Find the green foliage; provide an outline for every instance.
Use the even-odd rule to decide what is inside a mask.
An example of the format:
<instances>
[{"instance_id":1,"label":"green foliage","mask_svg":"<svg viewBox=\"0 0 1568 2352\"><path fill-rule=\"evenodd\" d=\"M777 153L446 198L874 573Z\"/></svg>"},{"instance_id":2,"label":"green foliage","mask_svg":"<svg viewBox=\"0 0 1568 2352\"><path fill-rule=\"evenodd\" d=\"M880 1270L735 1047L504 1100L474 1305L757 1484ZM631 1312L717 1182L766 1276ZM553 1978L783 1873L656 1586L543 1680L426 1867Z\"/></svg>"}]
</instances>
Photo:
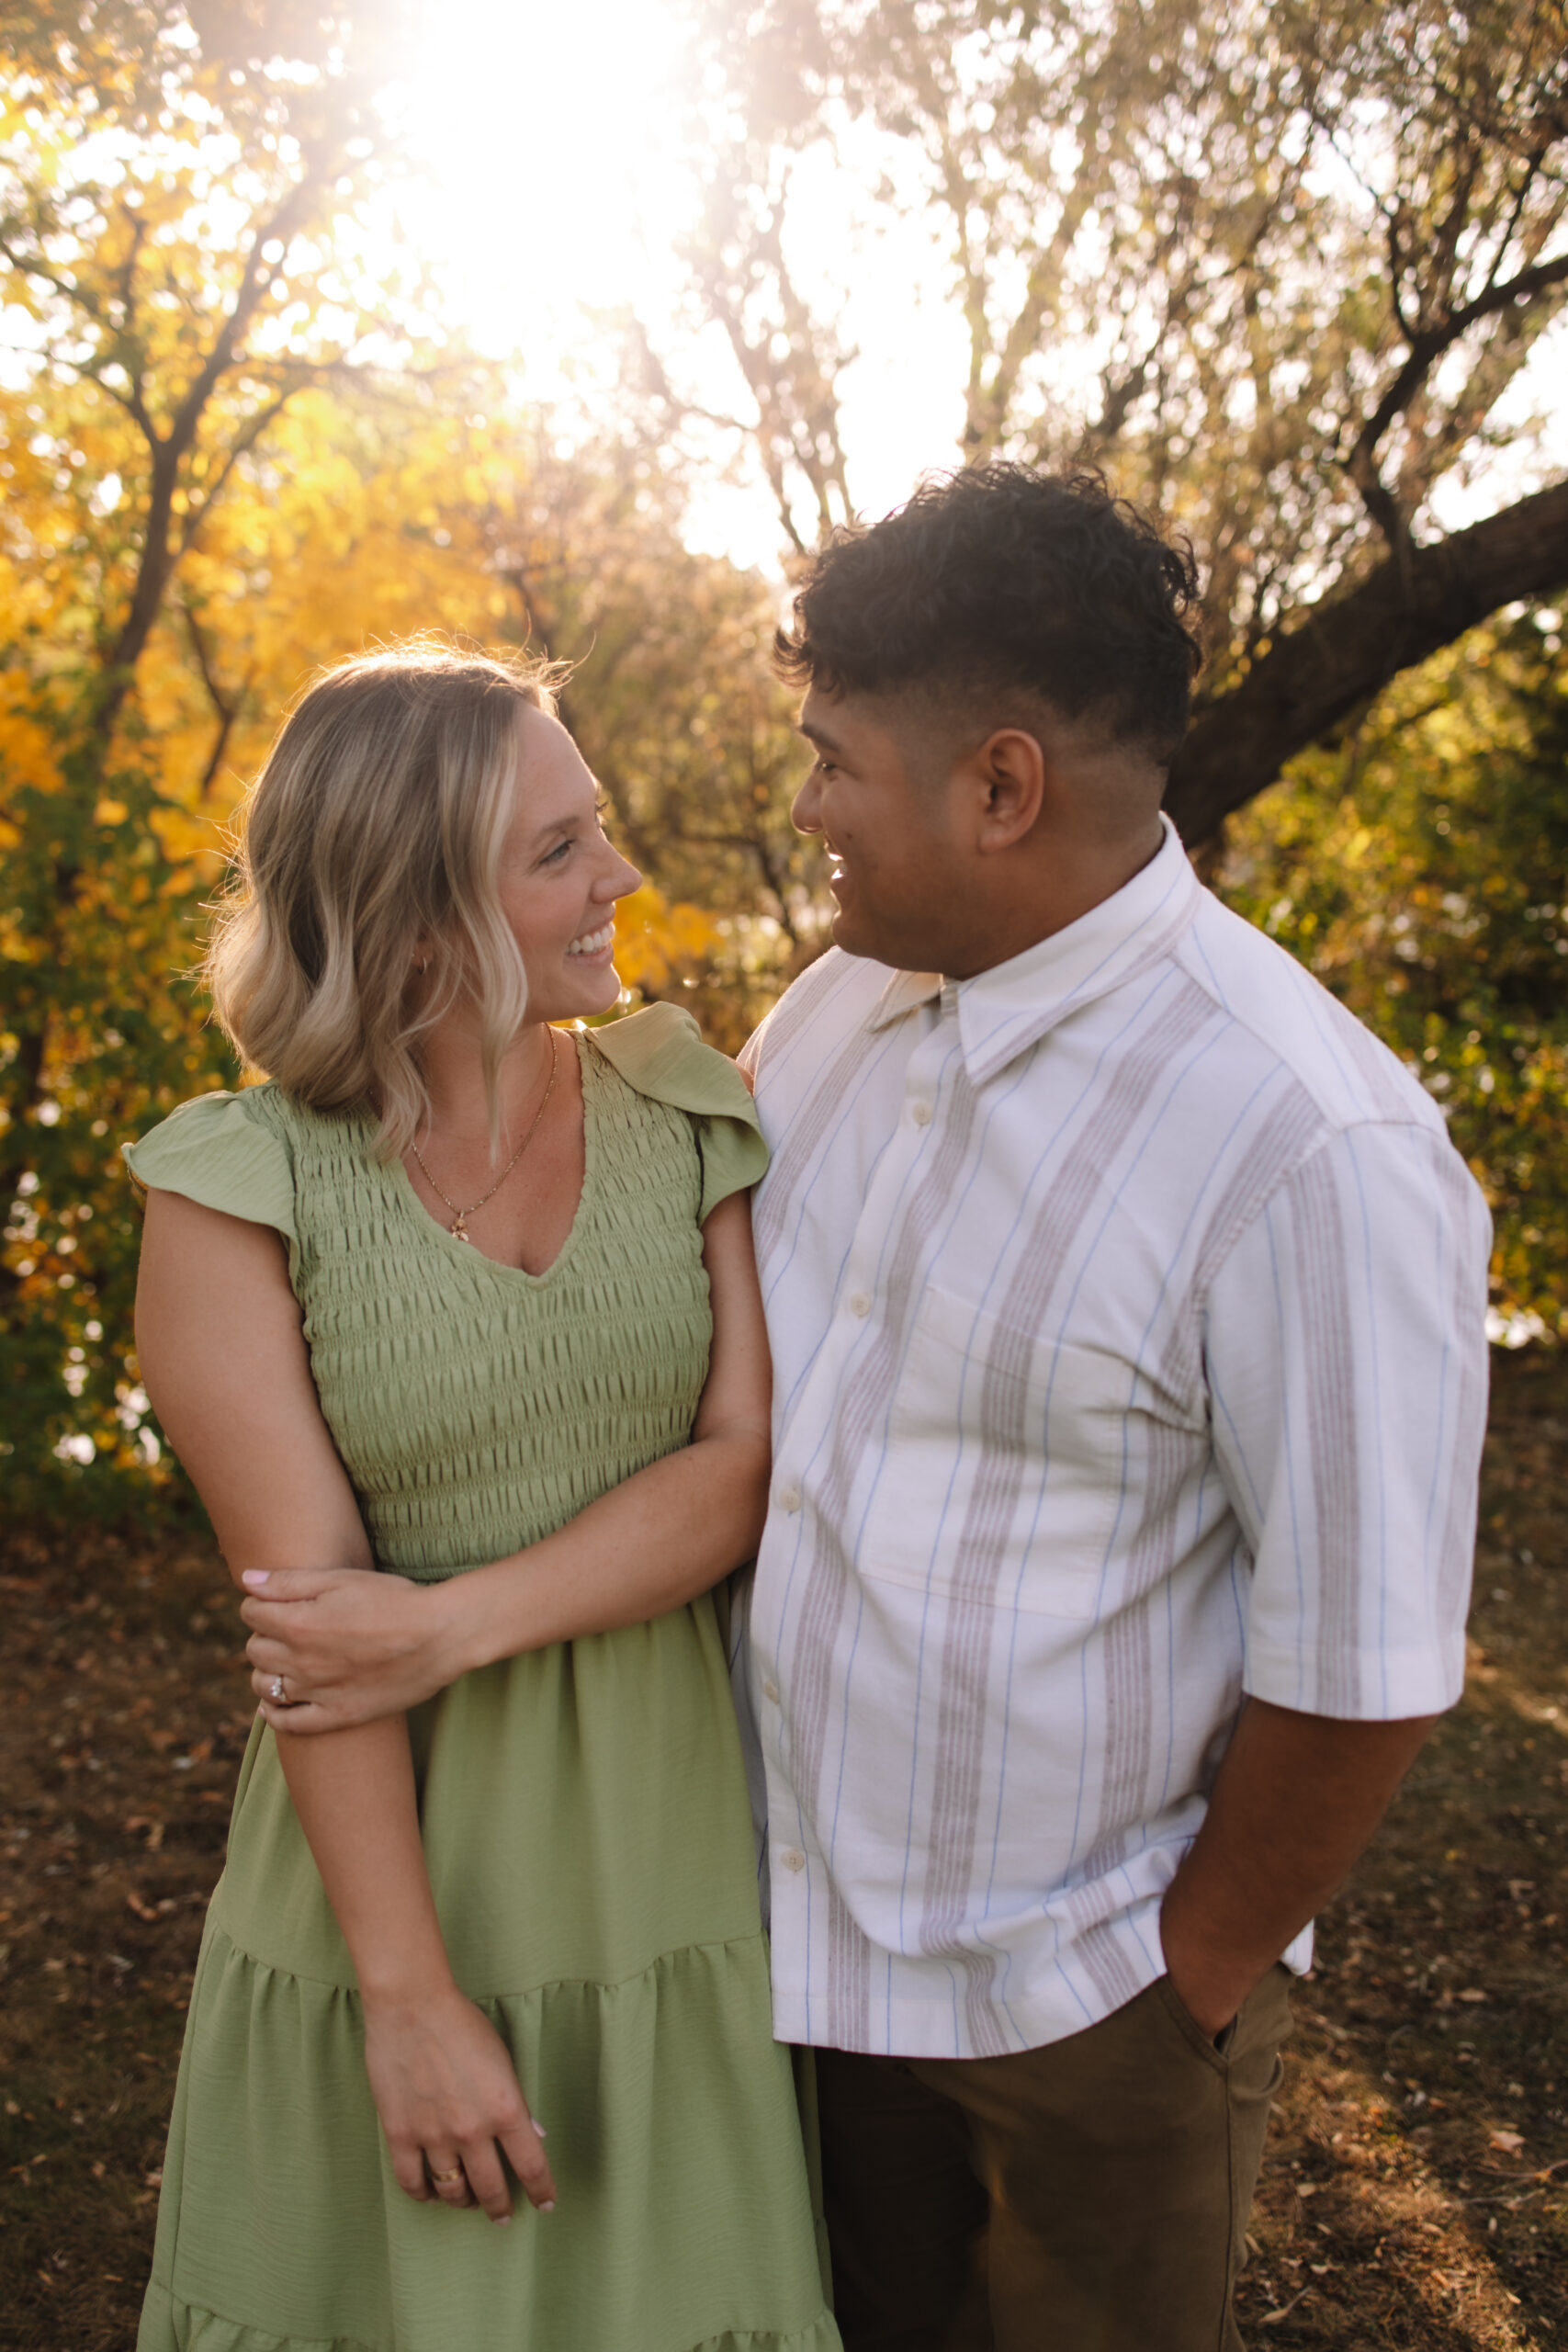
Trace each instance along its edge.
<instances>
[{"instance_id":1,"label":"green foliage","mask_svg":"<svg viewBox=\"0 0 1568 2352\"><path fill-rule=\"evenodd\" d=\"M1091 464L1193 544L1204 579L1200 720L1172 772L1168 807L1196 842L1387 683L1498 607L1568 587L1568 481L1519 498L1554 468L1527 406L1568 307L1568 13L1554 0L1106 0L1089 9L1060 0L688 0L703 66L690 143L706 202L685 253L696 302L734 355L737 415L796 550L862 502L840 426L869 311L842 297L843 265L813 264L810 224L827 175L870 274L879 233L919 226L945 272L953 327L955 463L1010 457L1055 468ZM1442 537L1453 489L1462 485L1473 522ZM673 349L663 379L671 413L680 413ZM1500 446L1526 462L1493 469Z\"/></svg>"},{"instance_id":2,"label":"green foliage","mask_svg":"<svg viewBox=\"0 0 1568 2352\"><path fill-rule=\"evenodd\" d=\"M1328 591L1352 583L1423 511L1437 482L1500 428L1487 421L1568 298L1568 22L1562 6L1441 0L1108 0L1095 8L975 0L688 0L706 69L693 141L706 163L706 209L688 254L698 299L728 341L756 411L751 435L788 534L830 522L852 498L838 433L838 380L853 363L845 321L818 313L791 258L792 186L800 156L827 149L870 156L859 182L844 163L844 198L874 222L919 213L945 257L968 351L959 456L1109 465L1119 487L1190 532L1203 564L1211 695Z\"/></svg>"},{"instance_id":3,"label":"green foliage","mask_svg":"<svg viewBox=\"0 0 1568 2352\"><path fill-rule=\"evenodd\" d=\"M277 77L265 62L306 20L299 8L180 7L149 5L17 10L0 99L0 280L12 358L0 391L0 853L4 858L0 916L0 1204L7 1220L0 1267L0 1452L10 1509L123 1501L126 1478L169 1486L136 1374L130 1328L137 1216L117 1146L178 1099L236 1075L182 978L195 958L200 898L221 866L217 760L193 761L191 719L226 743L239 713L211 691L197 611L237 506L269 513L257 469L269 435L320 379L347 367L370 322L321 260L372 172L364 80L318 28L295 71Z\"/></svg>"},{"instance_id":4,"label":"green foliage","mask_svg":"<svg viewBox=\"0 0 1568 2352\"><path fill-rule=\"evenodd\" d=\"M6 989L0 1022L0 1092L5 1103L6 1250L1 1280L4 1478L6 1510L122 1508L132 1493L175 1495L135 1371L130 1329L141 1217L117 1148L186 1095L236 1082L237 1069L183 976L196 956L197 890L171 866L150 823L157 795L147 772L128 766L115 775L114 821L99 821L89 791L74 790L85 755L66 750L60 788L6 775L4 818L17 838L6 853L0 939Z\"/></svg>"},{"instance_id":5,"label":"green foliage","mask_svg":"<svg viewBox=\"0 0 1568 2352\"><path fill-rule=\"evenodd\" d=\"M1453 1138L1483 1184L1495 1212L1494 1304L1517 1338L1539 1325L1554 1338L1568 1335L1568 667L1554 611L1482 628L1390 690L1347 744L1303 756L1285 783L1231 820L1218 886L1229 903L1289 947L1416 1071L1444 1109Z\"/></svg>"},{"instance_id":6,"label":"green foliage","mask_svg":"<svg viewBox=\"0 0 1568 2352\"><path fill-rule=\"evenodd\" d=\"M575 445L442 340L420 285L371 287L356 207L381 173L373 85L404 0L123 0L39 4L7 12L9 70L0 84L0 288L14 356L0 390L0 1464L8 1511L189 1504L146 1413L130 1329L139 1216L118 1148L186 1097L239 1077L190 978L240 794L291 695L317 664L423 628L578 662L563 704L648 886L628 906L623 974L642 997L676 994L732 1050L823 935L818 858L787 823L799 755L765 659L774 612L765 585L686 547L671 391L652 357L639 420ZM833 119L869 115L919 157L936 211L970 223L954 254L972 338L966 447L1064 457L1107 449L1203 544L1221 684L1261 676L1298 595L1371 561L1380 496L1407 518L1473 438L1562 296L1560 50L1473 8L1455 34L1464 105L1432 116L1383 21L1426 25L1429 8L1274 10L1271 47L1190 0L1103 11L797 7L762 8L747 156L693 251L697 278L744 368L783 515L801 478L821 523L849 502L836 425L837 345L796 300L780 237L789 157ZM1497 1206L1499 1306L1568 1329L1568 1020L1558 1011L1568 938L1568 713L1556 640L1524 621L1471 639L1388 688L1349 750L1310 752L1232 828L1224 887L1424 1073ZM1365 65L1393 130L1393 239L1309 164ZM1399 368L1402 303L1436 358L1471 338L1453 384ZM1069 401L1051 366L1076 336L1104 344ZM1068 130L1090 102L1099 131L1064 179ZM1438 215L1465 228L1441 254L1427 232Z\"/></svg>"}]
</instances>

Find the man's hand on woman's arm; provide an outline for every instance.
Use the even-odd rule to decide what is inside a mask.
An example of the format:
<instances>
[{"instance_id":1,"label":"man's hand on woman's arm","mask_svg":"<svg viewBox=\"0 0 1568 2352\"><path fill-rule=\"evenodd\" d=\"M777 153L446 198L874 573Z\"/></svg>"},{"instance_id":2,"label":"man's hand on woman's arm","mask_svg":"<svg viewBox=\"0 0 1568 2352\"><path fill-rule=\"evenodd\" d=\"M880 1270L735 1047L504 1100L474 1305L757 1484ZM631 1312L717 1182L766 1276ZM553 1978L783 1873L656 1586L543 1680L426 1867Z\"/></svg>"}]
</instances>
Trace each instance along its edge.
<instances>
[{"instance_id":1,"label":"man's hand on woman's arm","mask_svg":"<svg viewBox=\"0 0 1568 2352\"><path fill-rule=\"evenodd\" d=\"M388 1576L367 1579L319 1566L273 1570L244 1602L254 1686L275 1729L293 1734L328 1731L407 1710L473 1668L536 1648L647 1621L704 1593L754 1551L762 1528L770 1466L771 1369L751 1242L749 1195L734 1194L713 1210L703 1230L714 1322L713 1351L690 1445L651 1464L601 1498L558 1532L515 1555L429 1588ZM280 1673L294 1704L279 1709L265 1694Z\"/></svg>"},{"instance_id":2,"label":"man's hand on woman's arm","mask_svg":"<svg viewBox=\"0 0 1568 2352\"><path fill-rule=\"evenodd\" d=\"M1437 1718L1430 1716L1383 1722L1345 1721L1303 1713L1249 1699L1217 1774L1205 1820L1164 1898L1160 1933L1172 1986L1196 2023L1216 2037L1295 1937L1337 1889L1371 1836Z\"/></svg>"},{"instance_id":3,"label":"man's hand on woman's arm","mask_svg":"<svg viewBox=\"0 0 1568 2352\"><path fill-rule=\"evenodd\" d=\"M422 1849L406 1725L398 1716L317 1743L282 1742L279 1752L290 1793L357 1972L366 2023L367 2072L398 2180L412 2197L428 2201L436 2192L428 2175L463 2168L439 2193L452 2204L481 2203L497 2222L510 2217L511 2197L498 2152L503 2150L535 2204L553 2200L551 2177L504 2044L451 1977ZM271 1229L214 1211L172 1193L150 1193L136 1307L140 1367L160 1419L202 1497L232 1573L270 1568L305 1555L339 1565L356 1591L378 1584L355 1498L321 1412L282 1245Z\"/></svg>"}]
</instances>

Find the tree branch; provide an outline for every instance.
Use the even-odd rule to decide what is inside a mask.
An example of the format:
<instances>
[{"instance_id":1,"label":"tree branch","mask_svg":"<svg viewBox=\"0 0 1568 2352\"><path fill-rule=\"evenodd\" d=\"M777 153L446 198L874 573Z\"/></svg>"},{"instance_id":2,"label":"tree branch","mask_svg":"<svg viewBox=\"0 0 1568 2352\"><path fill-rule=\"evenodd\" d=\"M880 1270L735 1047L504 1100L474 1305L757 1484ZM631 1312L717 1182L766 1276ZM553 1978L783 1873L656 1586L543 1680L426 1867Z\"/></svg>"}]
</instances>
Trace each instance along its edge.
<instances>
[{"instance_id":1,"label":"tree branch","mask_svg":"<svg viewBox=\"0 0 1568 2352\"><path fill-rule=\"evenodd\" d=\"M1363 457L1370 461L1387 429L1410 401L1437 360L1479 321L1568 281L1568 252L1523 271L1506 282L1491 287L1433 326L1409 334L1409 353L1371 416L1362 426L1347 464L1347 472L1360 484L1355 469Z\"/></svg>"},{"instance_id":2,"label":"tree branch","mask_svg":"<svg viewBox=\"0 0 1568 2352\"><path fill-rule=\"evenodd\" d=\"M198 501L192 496L178 544L182 555L194 544L197 533L221 494L238 461L253 450L262 436L302 386L298 381L282 389L271 401L256 412L237 433L226 451L217 475L205 489Z\"/></svg>"},{"instance_id":3,"label":"tree branch","mask_svg":"<svg viewBox=\"0 0 1568 2352\"><path fill-rule=\"evenodd\" d=\"M218 722L216 736L197 790L197 800L204 803L220 769L231 734L243 707L250 680L232 699L224 692L218 680L209 650L191 603L182 595L180 605L203 684Z\"/></svg>"},{"instance_id":4,"label":"tree branch","mask_svg":"<svg viewBox=\"0 0 1568 2352\"><path fill-rule=\"evenodd\" d=\"M95 299L73 279L53 269L41 258L19 253L6 235L0 233L0 258L20 276L33 277L49 286L69 304L84 311L96 322L102 323L102 312Z\"/></svg>"},{"instance_id":5,"label":"tree branch","mask_svg":"<svg viewBox=\"0 0 1568 2352\"><path fill-rule=\"evenodd\" d=\"M164 434L159 435L144 411L138 414L151 459L148 509L140 564L123 624L104 664L97 702L93 716L93 734L107 742L160 610L180 552L174 544L174 505L181 468L195 444L208 403L234 360L239 341L264 297L269 281L261 255L264 245L278 237L286 243L300 212L317 192L323 168L319 161L309 167L266 220L257 225L243 261L239 286L206 358ZM133 396L140 409L141 393L133 379ZM210 510L211 497L202 502L202 513Z\"/></svg>"},{"instance_id":6,"label":"tree branch","mask_svg":"<svg viewBox=\"0 0 1568 2352\"><path fill-rule=\"evenodd\" d=\"M1514 599L1554 594L1568 583L1568 479L1432 546L1411 548L1404 565L1393 556L1349 593L1320 607L1275 646L1235 687L1201 709L1172 769L1164 804L1187 842L1199 845L1212 836L1224 818L1277 780L1284 765L1373 696L1398 673L1429 657Z\"/></svg>"},{"instance_id":7,"label":"tree branch","mask_svg":"<svg viewBox=\"0 0 1568 2352\"><path fill-rule=\"evenodd\" d=\"M238 345L271 284L271 273L262 260L262 247L275 241L287 245L299 214L318 191L319 168L307 171L288 192L270 219L258 225L246 254L234 300L214 339L212 347L172 420L167 439L182 458L193 443L204 411L220 379L233 362Z\"/></svg>"}]
</instances>

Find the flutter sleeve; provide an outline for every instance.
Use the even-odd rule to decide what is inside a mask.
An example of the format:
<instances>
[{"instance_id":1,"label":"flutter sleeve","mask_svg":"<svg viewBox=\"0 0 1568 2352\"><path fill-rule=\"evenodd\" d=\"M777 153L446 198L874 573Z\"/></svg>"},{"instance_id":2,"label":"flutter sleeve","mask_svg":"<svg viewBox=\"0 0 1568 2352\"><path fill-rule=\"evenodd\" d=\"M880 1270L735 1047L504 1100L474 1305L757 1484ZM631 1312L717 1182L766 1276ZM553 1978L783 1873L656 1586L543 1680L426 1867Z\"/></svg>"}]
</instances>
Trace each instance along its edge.
<instances>
[{"instance_id":1,"label":"flutter sleeve","mask_svg":"<svg viewBox=\"0 0 1568 2352\"><path fill-rule=\"evenodd\" d=\"M285 1143L254 1114L243 1093L213 1092L189 1101L138 1141L122 1147L122 1154L135 1180L145 1188L175 1192L217 1210L275 1228L292 1242L296 1237L293 1167Z\"/></svg>"},{"instance_id":2,"label":"flutter sleeve","mask_svg":"<svg viewBox=\"0 0 1568 2352\"><path fill-rule=\"evenodd\" d=\"M643 1094L684 1112L692 1118L704 1175L700 1216L703 1221L722 1200L756 1183L766 1170L769 1156L749 1089L732 1061L704 1043L693 1016L675 1005L660 1003L590 1032L592 1043L626 1082Z\"/></svg>"}]
</instances>

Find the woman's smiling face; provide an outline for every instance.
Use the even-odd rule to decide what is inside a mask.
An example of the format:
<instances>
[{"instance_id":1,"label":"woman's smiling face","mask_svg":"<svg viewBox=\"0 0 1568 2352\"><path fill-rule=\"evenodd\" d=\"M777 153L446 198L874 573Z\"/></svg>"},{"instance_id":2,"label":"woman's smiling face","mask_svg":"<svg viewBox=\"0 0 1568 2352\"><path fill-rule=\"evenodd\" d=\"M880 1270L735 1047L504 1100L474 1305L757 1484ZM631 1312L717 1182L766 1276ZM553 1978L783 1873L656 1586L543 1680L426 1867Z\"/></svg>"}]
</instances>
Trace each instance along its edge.
<instances>
[{"instance_id":1,"label":"woman's smiling face","mask_svg":"<svg viewBox=\"0 0 1568 2352\"><path fill-rule=\"evenodd\" d=\"M607 841L600 823L598 786L569 733L554 718L530 708L520 718L517 786L513 818L502 846L498 875L499 901L523 956L527 978L529 1020L551 1022L608 1011L618 998L621 984L615 967L614 910L616 900L637 888L642 876Z\"/></svg>"}]
</instances>

